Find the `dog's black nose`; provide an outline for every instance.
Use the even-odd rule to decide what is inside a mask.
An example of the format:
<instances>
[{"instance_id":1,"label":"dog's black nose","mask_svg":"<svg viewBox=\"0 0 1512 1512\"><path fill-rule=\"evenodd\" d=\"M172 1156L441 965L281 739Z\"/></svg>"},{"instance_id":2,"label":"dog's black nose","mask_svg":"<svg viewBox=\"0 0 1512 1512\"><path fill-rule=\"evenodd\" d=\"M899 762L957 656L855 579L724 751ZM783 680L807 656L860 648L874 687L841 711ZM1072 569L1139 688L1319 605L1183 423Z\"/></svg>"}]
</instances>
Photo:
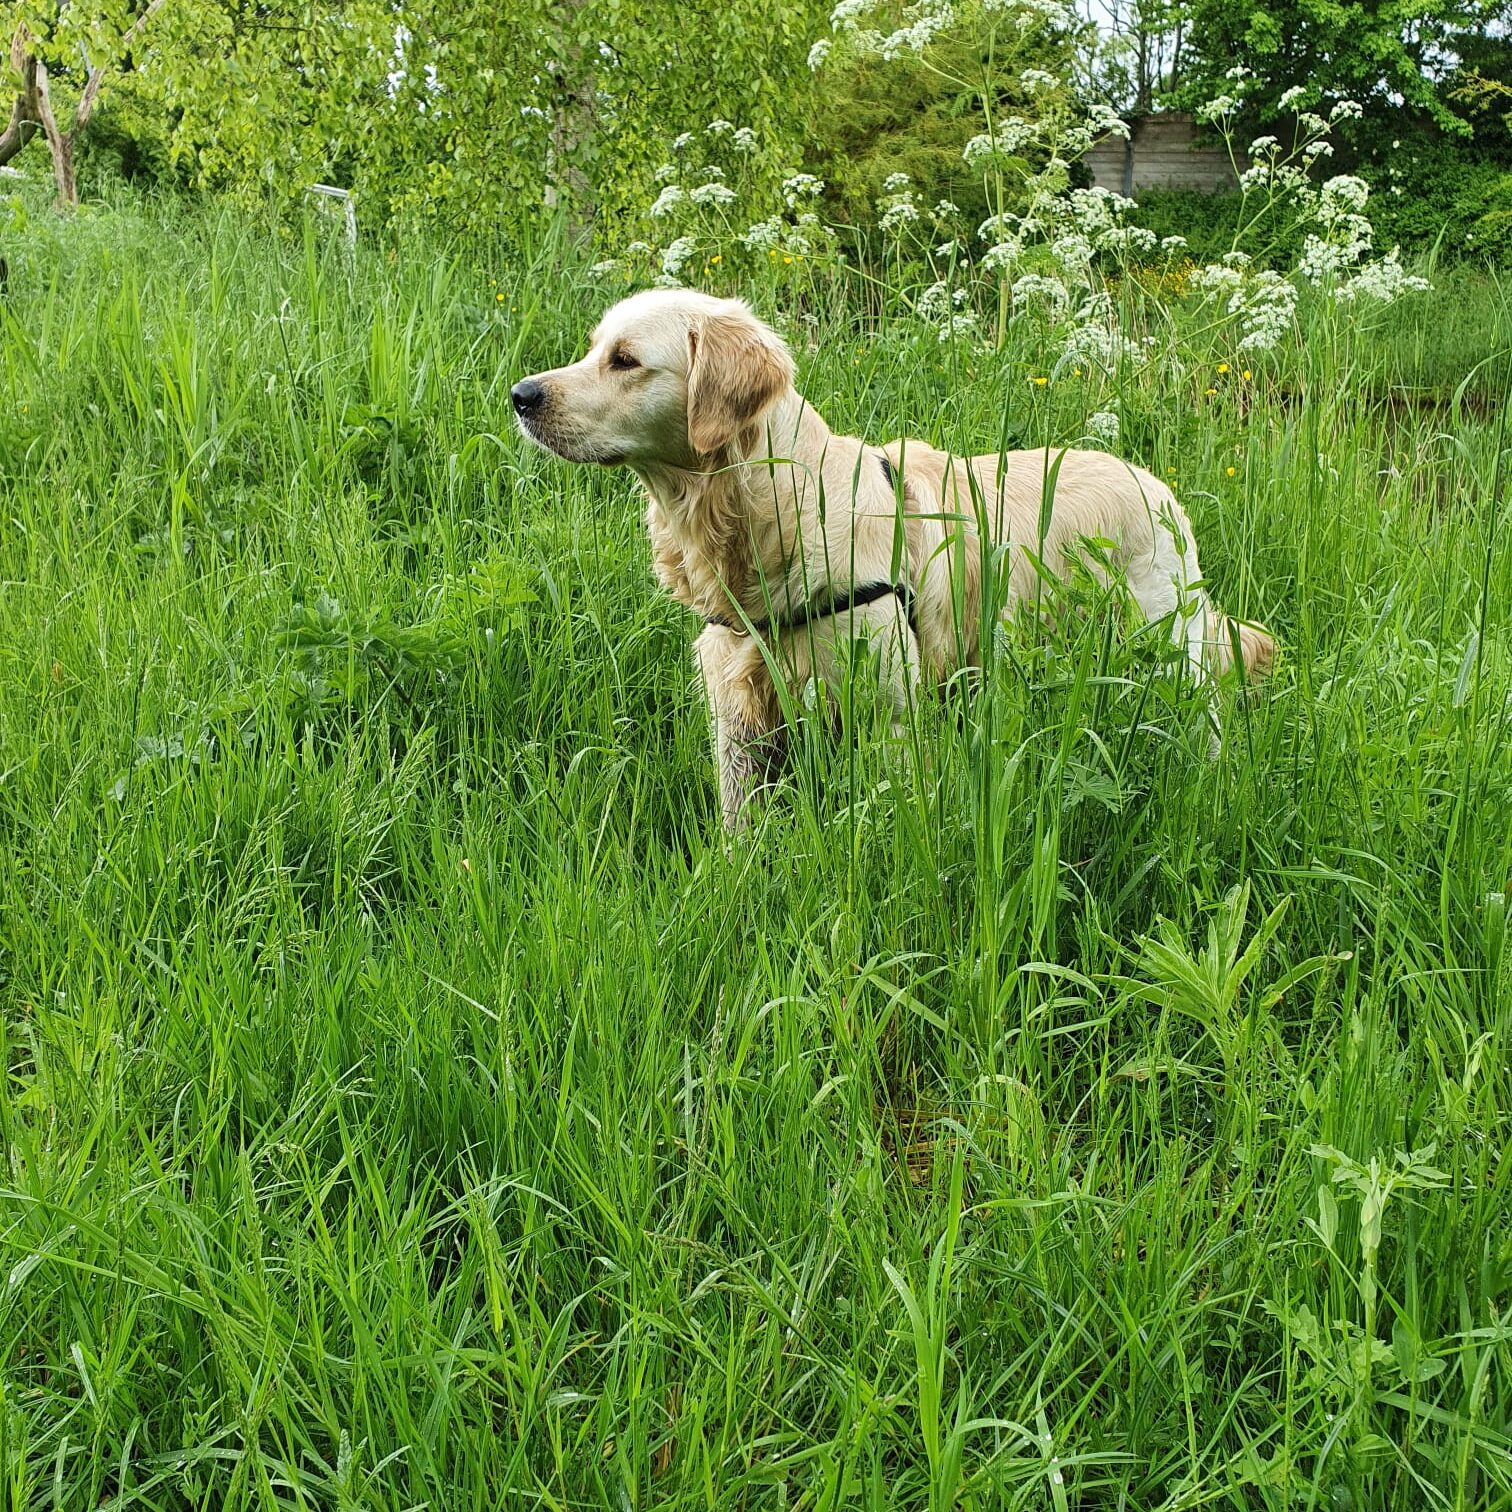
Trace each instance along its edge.
<instances>
[{"instance_id":1,"label":"dog's black nose","mask_svg":"<svg viewBox=\"0 0 1512 1512\"><path fill-rule=\"evenodd\" d=\"M532 414L540 408L545 398L545 389L535 378L526 378L512 387L511 395L514 409L517 414L523 417Z\"/></svg>"}]
</instances>

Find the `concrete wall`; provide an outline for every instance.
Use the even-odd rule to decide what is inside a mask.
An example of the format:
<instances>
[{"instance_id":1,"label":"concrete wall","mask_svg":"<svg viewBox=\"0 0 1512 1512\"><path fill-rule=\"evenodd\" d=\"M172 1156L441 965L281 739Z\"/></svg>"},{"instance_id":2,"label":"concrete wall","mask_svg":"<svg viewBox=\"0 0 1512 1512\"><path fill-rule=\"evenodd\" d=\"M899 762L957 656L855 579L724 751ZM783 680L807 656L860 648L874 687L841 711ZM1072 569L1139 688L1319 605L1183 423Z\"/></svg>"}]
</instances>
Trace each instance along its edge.
<instances>
[{"instance_id":1,"label":"concrete wall","mask_svg":"<svg viewBox=\"0 0 1512 1512\"><path fill-rule=\"evenodd\" d=\"M1212 192L1236 187L1236 177L1225 150L1220 146L1195 146L1196 126L1191 115L1169 111L1139 118L1131 123L1131 137L1128 143L1118 136L1107 136L1095 144L1086 157L1094 185L1137 198L1141 189L1167 187ZM1250 165L1241 153L1237 164L1241 172Z\"/></svg>"}]
</instances>

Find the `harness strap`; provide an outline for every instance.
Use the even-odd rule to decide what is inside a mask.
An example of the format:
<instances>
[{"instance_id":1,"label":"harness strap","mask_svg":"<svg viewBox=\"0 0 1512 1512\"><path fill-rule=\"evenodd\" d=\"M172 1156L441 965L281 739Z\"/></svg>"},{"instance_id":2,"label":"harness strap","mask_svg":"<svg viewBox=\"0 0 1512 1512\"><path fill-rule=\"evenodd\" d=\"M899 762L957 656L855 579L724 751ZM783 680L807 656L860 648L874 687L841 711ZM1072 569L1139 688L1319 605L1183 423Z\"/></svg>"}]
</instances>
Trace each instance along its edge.
<instances>
[{"instance_id":1,"label":"harness strap","mask_svg":"<svg viewBox=\"0 0 1512 1512\"><path fill-rule=\"evenodd\" d=\"M838 616L890 596L897 597L912 633L918 634L914 593L910 583L875 582L837 592L826 589L819 599L806 602L787 615L751 621L751 629L763 636L774 630L780 633L801 629L815 621ZM719 615L708 615L705 622L735 631L744 631L744 624ZM896 486L894 470L885 455L878 456L889 489Z\"/></svg>"}]
</instances>

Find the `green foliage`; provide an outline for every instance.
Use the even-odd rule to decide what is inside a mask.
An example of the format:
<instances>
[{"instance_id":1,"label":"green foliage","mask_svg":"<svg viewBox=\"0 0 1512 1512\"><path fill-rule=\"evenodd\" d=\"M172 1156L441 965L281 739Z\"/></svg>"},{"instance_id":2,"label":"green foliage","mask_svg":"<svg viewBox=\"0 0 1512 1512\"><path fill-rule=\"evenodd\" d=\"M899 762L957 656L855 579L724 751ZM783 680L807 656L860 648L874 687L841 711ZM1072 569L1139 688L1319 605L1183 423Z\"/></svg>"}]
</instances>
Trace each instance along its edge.
<instances>
[{"instance_id":1,"label":"green foliage","mask_svg":"<svg viewBox=\"0 0 1512 1512\"><path fill-rule=\"evenodd\" d=\"M527 242L548 201L563 204L582 227L594 218L607 227L641 206L669 119L698 123L731 116L787 148L802 129L793 109L807 80L805 58L817 8L785 5L777 13L747 0L690 10L631 0L585 0L563 7L532 0L506 11L460 0L436 8L348 10L337 25L296 8L283 32L212 7L198 43L255 84L250 93L226 92L216 76L177 88L179 150L192 153L202 180L254 198L269 191L297 195L311 178L328 177L355 190L365 215L474 231L486 226Z\"/></svg>"},{"instance_id":2,"label":"green foliage","mask_svg":"<svg viewBox=\"0 0 1512 1512\"><path fill-rule=\"evenodd\" d=\"M1469 259L1507 266L1512 263L1512 165L1494 160L1476 145L1434 133L1408 131L1361 162L1360 171L1373 185L1370 213L1382 245L1397 242L1416 251L1431 251L1447 260Z\"/></svg>"},{"instance_id":3,"label":"green foliage","mask_svg":"<svg viewBox=\"0 0 1512 1512\"><path fill-rule=\"evenodd\" d=\"M1073 37L1044 24L1027 29L996 28L969 4L956 11L954 24L932 43L926 56L905 49L897 58L847 54L820 70L819 114L809 147L816 170L825 180L840 218L862 228L874 227L889 177L905 172L926 207L946 200L957 207L965 224L973 228L1000 209L1021 208L1022 200L1011 172L1003 176L1013 187L1002 205L988 178L965 163L962 154L968 141L1013 115L1034 121L1065 102L1066 83L1053 92L1026 89L1018 79L1019 70L1031 66L1047 70L1063 81L1070 76ZM1029 149L1022 161L1021 176L1043 165L1044 153Z\"/></svg>"},{"instance_id":4,"label":"green foliage","mask_svg":"<svg viewBox=\"0 0 1512 1512\"><path fill-rule=\"evenodd\" d=\"M1249 122L1267 125L1288 115L1280 100L1292 90L1300 94L1300 109L1314 109L1344 98L1361 103L1367 112L1353 135L1360 142L1376 141L1395 134L1403 117L1429 122L1446 134L1469 136L1473 127L1455 93L1455 77L1439 64L1497 37L1512 12L1507 0L1407 0L1385 6L1354 0L1319 5L1310 0L1267 0L1261 5L1237 7L1224 0L1193 0L1187 14L1187 54L1174 100L1192 110L1214 96L1235 93L1231 71L1238 61L1250 72L1244 89Z\"/></svg>"},{"instance_id":5,"label":"green foliage","mask_svg":"<svg viewBox=\"0 0 1512 1512\"><path fill-rule=\"evenodd\" d=\"M1504 267L1512 263L1512 173L1456 142L1433 137L1392 150L1383 160L1368 160L1357 165L1373 189L1367 210L1379 249L1400 246L1408 256L1432 254L1441 262L1472 262ZM1142 191L1132 220L1162 236L1184 235L1191 258L1198 263L1216 260L1228 251L1241 224L1241 200L1237 194L1206 194L1194 191L1155 189ZM1271 246L1266 260L1278 266L1292 266L1300 249L1301 231L1296 226L1260 226Z\"/></svg>"},{"instance_id":6,"label":"green foliage","mask_svg":"<svg viewBox=\"0 0 1512 1512\"><path fill-rule=\"evenodd\" d=\"M278 0L249 9L200 0L176 0L154 13L131 57L150 66L113 71L102 99L112 100L113 151L102 141L92 168L107 170L115 156L127 170L169 173L247 204L297 205L313 180L354 189L365 222L426 222L528 242L549 201L568 207L580 228L595 217L606 226L640 209L670 122L734 118L761 134L765 150L790 159L802 145L808 46L825 13L813 3L770 9L751 0L675 10L646 0L581 0L562 7L535 0L501 11L465 0L417 9L363 0L331 11ZM24 12L56 70L59 91L79 93L81 48L101 57L134 14L121 0L61 8L30 0Z\"/></svg>"},{"instance_id":7,"label":"green foliage","mask_svg":"<svg viewBox=\"0 0 1512 1512\"><path fill-rule=\"evenodd\" d=\"M169 125L158 110L129 87L118 86L104 96L104 102L80 142L77 157L80 179L88 195L103 195L119 180L144 188L182 188L182 181L175 167ZM33 152L34 167L39 149Z\"/></svg>"},{"instance_id":8,"label":"green foliage","mask_svg":"<svg viewBox=\"0 0 1512 1512\"><path fill-rule=\"evenodd\" d=\"M564 467L521 443L509 423L510 380L569 355L607 297L568 252L516 265L420 235L352 254L318 221L290 239L222 208L45 214L40 194L4 224L8 278L0 328L0 1014L0 1465L14 1506L819 1508L1512 1507L1507 1142L1511 1119L1512 542L1506 500L1507 293L1461 273L1373 324L1315 306L1248 377L1183 305L1120 289L1118 319L1161 345L1149 366L1050 378L1034 323L1015 320L997 351L939 339L894 290L786 267L741 284L793 340L804 391L840 430L980 449L1077 441L1092 410L1119 409L1125 454L1176 481L1217 600L1279 632L1275 678L1222 704L1224 755L1207 759L1208 707L1090 577L1046 592L1047 620L1004 626L970 688L919 703L905 741L798 730L795 769L744 840L719 833L687 616L653 587L637 489L624 473Z\"/></svg>"},{"instance_id":9,"label":"green foliage","mask_svg":"<svg viewBox=\"0 0 1512 1512\"><path fill-rule=\"evenodd\" d=\"M1186 238L1188 256L1197 264L1218 261L1232 248L1243 221L1243 201L1238 193L1205 193L1200 191L1173 189L1146 189L1138 194L1138 208L1130 217L1136 224L1149 228L1162 238L1177 235ZM1292 266L1301 247L1302 231L1295 225L1283 224L1284 217L1278 213L1265 217L1257 228L1256 240L1269 246L1266 262L1282 266Z\"/></svg>"}]
</instances>

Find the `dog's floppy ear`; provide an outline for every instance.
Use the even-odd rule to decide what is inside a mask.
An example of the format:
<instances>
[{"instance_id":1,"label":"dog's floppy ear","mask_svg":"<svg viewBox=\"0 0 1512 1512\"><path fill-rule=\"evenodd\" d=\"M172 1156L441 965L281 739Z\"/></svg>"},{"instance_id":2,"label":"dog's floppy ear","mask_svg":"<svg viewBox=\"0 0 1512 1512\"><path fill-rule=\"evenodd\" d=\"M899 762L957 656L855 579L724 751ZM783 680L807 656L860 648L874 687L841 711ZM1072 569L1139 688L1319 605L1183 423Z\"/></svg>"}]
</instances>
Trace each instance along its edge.
<instances>
[{"instance_id":1,"label":"dog's floppy ear","mask_svg":"<svg viewBox=\"0 0 1512 1512\"><path fill-rule=\"evenodd\" d=\"M779 337L742 306L732 306L730 311L700 316L689 329L689 362L687 418L690 445L701 455L713 454L731 442L793 383L795 371L793 359Z\"/></svg>"}]
</instances>

